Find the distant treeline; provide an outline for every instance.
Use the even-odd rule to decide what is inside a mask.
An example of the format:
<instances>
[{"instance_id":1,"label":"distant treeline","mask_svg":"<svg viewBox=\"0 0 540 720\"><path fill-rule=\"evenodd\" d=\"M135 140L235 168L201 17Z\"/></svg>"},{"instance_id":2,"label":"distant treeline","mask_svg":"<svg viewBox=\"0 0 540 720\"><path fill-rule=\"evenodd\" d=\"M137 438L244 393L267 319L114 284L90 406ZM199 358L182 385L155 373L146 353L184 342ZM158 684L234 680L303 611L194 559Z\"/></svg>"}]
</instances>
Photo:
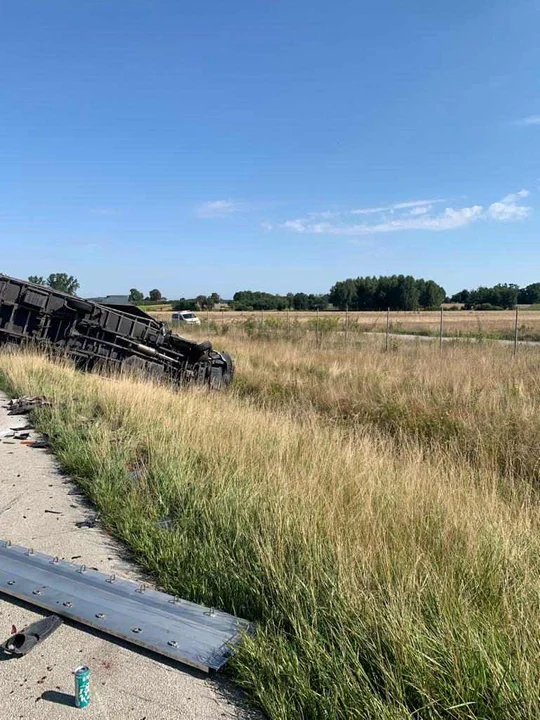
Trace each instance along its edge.
<instances>
[{"instance_id":1,"label":"distant treeline","mask_svg":"<svg viewBox=\"0 0 540 720\"><path fill-rule=\"evenodd\" d=\"M445 289L432 280L416 279L411 276L393 275L376 277L360 277L337 282L331 289L329 295L329 300L333 306L341 310L384 310L388 308L395 310L413 310L439 307L445 299Z\"/></svg>"},{"instance_id":2,"label":"distant treeline","mask_svg":"<svg viewBox=\"0 0 540 720\"><path fill-rule=\"evenodd\" d=\"M235 293L232 300L222 300L218 293L169 301L176 310L193 310L212 309L219 305L240 311L293 310L304 310L308 311L333 309L342 310L406 310L435 309L445 302L463 304L466 309L492 310L513 308L518 304L540 304L540 283L534 283L522 288L514 284L498 284L492 287L480 287L471 290L465 289L447 298L444 288L432 280L417 279L411 276L393 275L389 276L351 278L336 282L327 294L289 293L285 295L246 290ZM157 289L151 290L147 299L138 290L132 289L129 296L131 301L141 303L143 299L150 304L161 304L165 299Z\"/></svg>"},{"instance_id":3,"label":"distant treeline","mask_svg":"<svg viewBox=\"0 0 540 720\"><path fill-rule=\"evenodd\" d=\"M477 289L469 290L465 289L453 295L450 299L451 302L464 303L467 309L510 309L516 306L516 304L533 304L540 303L540 283L534 283L522 288L515 284L498 284L492 287L478 287Z\"/></svg>"},{"instance_id":4,"label":"distant treeline","mask_svg":"<svg viewBox=\"0 0 540 720\"><path fill-rule=\"evenodd\" d=\"M296 293L289 293L286 295L278 295L257 291L239 291L234 294L232 302L230 304L233 309L242 311L257 310L283 310L287 309L302 310L323 310L327 308L329 304L329 299L328 295L323 295L307 294L302 292Z\"/></svg>"}]
</instances>

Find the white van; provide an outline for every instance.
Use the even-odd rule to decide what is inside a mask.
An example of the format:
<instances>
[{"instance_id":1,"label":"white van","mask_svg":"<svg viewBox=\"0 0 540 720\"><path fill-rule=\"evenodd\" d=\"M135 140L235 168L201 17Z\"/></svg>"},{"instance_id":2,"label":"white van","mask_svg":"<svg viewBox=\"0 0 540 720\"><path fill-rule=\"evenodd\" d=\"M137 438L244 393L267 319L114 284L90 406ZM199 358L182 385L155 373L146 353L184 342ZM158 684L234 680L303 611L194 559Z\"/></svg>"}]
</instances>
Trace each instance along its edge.
<instances>
[{"instance_id":1,"label":"white van","mask_svg":"<svg viewBox=\"0 0 540 720\"><path fill-rule=\"evenodd\" d=\"M185 311L173 312L172 315L172 320L183 324L200 325L201 321L192 311L184 310Z\"/></svg>"}]
</instances>

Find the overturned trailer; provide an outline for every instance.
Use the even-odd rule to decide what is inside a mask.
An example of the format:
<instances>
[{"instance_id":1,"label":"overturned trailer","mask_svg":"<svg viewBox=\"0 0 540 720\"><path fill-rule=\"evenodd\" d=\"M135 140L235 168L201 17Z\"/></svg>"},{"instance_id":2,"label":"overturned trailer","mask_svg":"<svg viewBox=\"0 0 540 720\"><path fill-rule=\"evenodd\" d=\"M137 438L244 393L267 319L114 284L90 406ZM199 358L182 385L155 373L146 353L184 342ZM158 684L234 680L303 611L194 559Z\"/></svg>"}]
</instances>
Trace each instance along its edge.
<instances>
[{"instance_id":1,"label":"overturned trailer","mask_svg":"<svg viewBox=\"0 0 540 720\"><path fill-rule=\"evenodd\" d=\"M0 274L0 343L23 344L34 343L64 354L73 359L78 367L91 370L101 368L139 371L176 383L197 382L216 388L228 385L233 379L233 362L228 354L214 351L210 342L194 343L173 333L163 324L133 305L114 305L90 301L60 292L47 287L16 279Z\"/></svg>"}]
</instances>

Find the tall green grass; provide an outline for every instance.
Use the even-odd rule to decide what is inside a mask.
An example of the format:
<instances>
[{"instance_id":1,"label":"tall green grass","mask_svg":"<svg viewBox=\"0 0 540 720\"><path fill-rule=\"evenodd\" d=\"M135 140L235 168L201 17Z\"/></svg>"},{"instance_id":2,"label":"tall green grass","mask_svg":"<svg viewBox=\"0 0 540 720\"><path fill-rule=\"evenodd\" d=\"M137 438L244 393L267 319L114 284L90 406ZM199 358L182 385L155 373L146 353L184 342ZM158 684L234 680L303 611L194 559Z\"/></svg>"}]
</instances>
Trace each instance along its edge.
<instances>
[{"instance_id":1,"label":"tall green grass","mask_svg":"<svg viewBox=\"0 0 540 720\"><path fill-rule=\"evenodd\" d=\"M455 442L428 441L425 432L409 432L418 407L437 402L438 384L424 376L433 358L416 351L417 370L402 378L403 367L367 348L353 367L362 377L357 393L373 385L373 397L396 393L400 404L410 401L409 414L397 414L392 432L368 417L336 422L316 404L315 392L298 407L299 392L276 404L266 395L246 394L243 382L264 382L265 370L285 387L290 351L278 346L271 357L251 345L238 354L240 391L219 394L197 389L179 393L132 379L84 375L35 355L0 355L0 369L11 393L42 393L53 399L53 408L39 411L38 424L52 436L55 453L102 511L104 521L167 591L234 612L257 623L257 633L246 639L230 665L236 679L271 718L494 718L538 718L540 714L538 650L540 646L540 532L536 494L530 477L493 462L490 451L474 459ZM523 382L519 392L498 383L506 375L498 355L485 356L485 393L465 405L464 379L474 388L474 368L483 356L462 350L454 401L448 415L458 421L467 406L463 437L485 431L488 443L498 437L487 422L486 407L501 420L515 404L536 423L536 394L532 394L526 361L515 369ZM310 381L330 403L328 377L352 396L346 358L320 352ZM529 436L531 454L536 442Z\"/></svg>"}]
</instances>

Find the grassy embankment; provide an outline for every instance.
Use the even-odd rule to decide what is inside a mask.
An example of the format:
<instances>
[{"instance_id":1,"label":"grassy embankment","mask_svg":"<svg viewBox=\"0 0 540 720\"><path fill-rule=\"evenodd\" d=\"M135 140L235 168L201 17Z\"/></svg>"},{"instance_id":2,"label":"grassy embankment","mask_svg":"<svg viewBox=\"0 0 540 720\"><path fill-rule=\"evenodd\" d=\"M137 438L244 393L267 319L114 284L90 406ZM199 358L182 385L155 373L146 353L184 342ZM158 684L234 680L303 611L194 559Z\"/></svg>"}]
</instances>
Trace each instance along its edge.
<instances>
[{"instance_id":1,"label":"grassy embankment","mask_svg":"<svg viewBox=\"0 0 540 720\"><path fill-rule=\"evenodd\" d=\"M271 718L539 718L540 578L540 528L537 493L540 384L536 351L524 352L513 363L507 348L476 346L438 348L412 345L386 355L367 343L349 349L230 337L222 343L236 355L239 376L231 393L210 393L200 389L177 393L142 382L80 374L35 356L0 355L0 372L12 393L42 393L54 399L53 410L40 412L39 423L53 438L55 452L102 510L105 522L168 591L232 611L259 623L256 636L247 640L231 664L234 675Z\"/></svg>"}]
</instances>

